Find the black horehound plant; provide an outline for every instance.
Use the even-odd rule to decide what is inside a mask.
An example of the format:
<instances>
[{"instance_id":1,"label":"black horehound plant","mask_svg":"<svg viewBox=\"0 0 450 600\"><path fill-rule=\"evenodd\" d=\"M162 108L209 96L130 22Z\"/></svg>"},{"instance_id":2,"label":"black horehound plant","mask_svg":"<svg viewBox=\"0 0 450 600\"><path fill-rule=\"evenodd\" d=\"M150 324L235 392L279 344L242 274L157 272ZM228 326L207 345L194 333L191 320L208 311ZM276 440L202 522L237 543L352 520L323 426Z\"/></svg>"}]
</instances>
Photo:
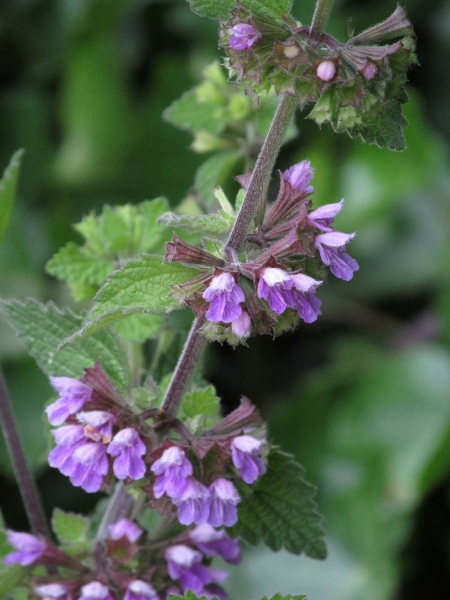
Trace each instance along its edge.
<instances>
[{"instance_id":1,"label":"black horehound plant","mask_svg":"<svg viewBox=\"0 0 450 600\"><path fill-rule=\"evenodd\" d=\"M171 213L163 197L134 206L106 207L100 216L89 215L76 227L86 242L66 245L48 264L48 271L68 284L75 300L94 300L82 318L51 303L43 305L34 300L2 302L3 312L49 379L58 397L45 409L55 442L48 463L87 492L105 491L110 497L95 520L56 510L49 530L26 467L10 413L3 383L0 392L3 423L33 533L5 531L1 595L58 600L160 600L173 596L227 598L221 584L229 573L210 564L216 555L233 565L241 560L239 540L323 559L326 553L313 487L305 481L301 466L269 442L264 421L246 397L234 411L221 419L215 389L192 375L206 341L244 344L251 335L278 334L317 319L321 313L320 289L329 270L333 276L349 282L360 267L346 250L355 234L334 230L334 219L343 208L343 200L313 208L313 168L307 159L279 173L278 197L268 205L268 185L280 147L290 132L297 105L310 119L373 144L399 151L404 147L402 105L407 99L404 89L407 68L415 61L413 30L400 6L386 20L340 43L324 31L333 0L318 0L311 26L299 23L290 14L291 0L189 0L194 13L219 20L219 36L231 85L217 63L206 68L204 81L167 109L166 119L194 132L194 148L201 152L216 151L213 159L223 175L242 160L246 172L237 178L241 188L233 205L220 188L208 188L205 168L197 177L196 191L189 199L191 211ZM157 366L172 349L167 313L188 305L196 317L175 368L169 374ZM5 173L1 193L12 199L21 156L17 153ZM152 362L146 364L143 344L154 339ZM266 136L261 125L272 109L276 112ZM2 211L3 230L8 211Z\"/></svg>"}]
</instances>

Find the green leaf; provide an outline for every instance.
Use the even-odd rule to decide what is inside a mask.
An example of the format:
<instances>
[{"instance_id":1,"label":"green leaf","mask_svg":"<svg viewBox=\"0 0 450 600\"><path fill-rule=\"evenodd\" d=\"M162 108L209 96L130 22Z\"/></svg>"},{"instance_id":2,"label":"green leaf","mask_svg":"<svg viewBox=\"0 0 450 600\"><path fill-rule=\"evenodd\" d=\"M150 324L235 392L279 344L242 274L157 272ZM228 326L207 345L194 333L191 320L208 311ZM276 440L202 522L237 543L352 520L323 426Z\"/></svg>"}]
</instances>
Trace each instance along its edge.
<instances>
[{"instance_id":1,"label":"green leaf","mask_svg":"<svg viewBox=\"0 0 450 600\"><path fill-rule=\"evenodd\" d=\"M87 534L90 524L89 519L81 515L70 513L66 513L59 509L55 509L52 516L52 528L58 540L62 544L71 544L86 541Z\"/></svg>"},{"instance_id":2,"label":"green leaf","mask_svg":"<svg viewBox=\"0 0 450 600\"><path fill-rule=\"evenodd\" d=\"M129 316L115 324L115 328L119 335L125 339L133 341L138 343L142 343L146 340L158 337L161 328L164 322L164 315L154 314L134 314Z\"/></svg>"},{"instance_id":3,"label":"green leaf","mask_svg":"<svg viewBox=\"0 0 450 600\"><path fill-rule=\"evenodd\" d=\"M224 120L223 107L218 106L207 102L200 102L197 97L196 88L185 93L180 99L173 102L164 112L164 118L172 124L182 129L187 130L193 133L201 131L205 131L211 134L217 134L224 128Z\"/></svg>"},{"instance_id":4,"label":"green leaf","mask_svg":"<svg viewBox=\"0 0 450 600\"><path fill-rule=\"evenodd\" d=\"M61 280L67 282L76 301L80 301L93 296L100 285L104 282L108 275L115 267L114 262L89 255L85 248L81 248L73 242L69 242L47 263L46 268L47 272Z\"/></svg>"},{"instance_id":5,"label":"green leaf","mask_svg":"<svg viewBox=\"0 0 450 600\"><path fill-rule=\"evenodd\" d=\"M239 152L235 151L227 151L215 154L202 164L197 171L195 179L195 186L198 192L205 202L209 204L214 203L214 189L219 186L223 186L231 174L238 161L242 158Z\"/></svg>"},{"instance_id":6,"label":"green leaf","mask_svg":"<svg viewBox=\"0 0 450 600\"><path fill-rule=\"evenodd\" d=\"M222 0L218 3L217 0L188 0L190 7L197 15L209 17L213 19L228 19L231 11L235 5L235 0Z\"/></svg>"},{"instance_id":7,"label":"green leaf","mask_svg":"<svg viewBox=\"0 0 450 600\"><path fill-rule=\"evenodd\" d=\"M199 389L191 393L185 395L182 402L181 409L183 415L188 418L193 418L199 415L216 417L219 413L220 407L220 400L216 393L215 387L211 385L203 389Z\"/></svg>"},{"instance_id":8,"label":"green leaf","mask_svg":"<svg viewBox=\"0 0 450 600\"><path fill-rule=\"evenodd\" d=\"M24 150L20 149L14 153L7 168L6 168L0 181L0 242L2 241L9 223L15 198L21 160Z\"/></svg>"},{"instance_id":9,"label":"green leaf","mask_svg":"<svg viewBox=\"0 0 450 600\"><path fill-rule=\"evenodd\" d=\"M6 595L22 584L25 584L28 579L29 573L28 569L18 564L11 565L0 567L0 597L5 598Z\"/></svg>"},{"instance_id":10,"label":"green leaf","mask_svg":"<svg viewBox=\"0 0 450 600\"><path fill-rule=\"evenodd\" d=\"M242 537L248 544L255 545L263 541L273 552L284 548L294 554L304 553L310 557L322 559L326 557L326 548L323 538L324 534L321 524L321 519L314 500L315 488L304 479L304 470L292 457L275 449L269 453L267 473L254 484L250 497L244 501L238 509L238 523L230 529L233 535Z\"/></svg>"},{"instance_id":11,"label":"green leaf","mask_svg":"<svg viewBox=\"0 0 450 600\"><path fill-rule=\"evenodd\" d=\"M374 119L365 121L363 126L354 129L366 143L374 144L381 148L385 147L395 151L401 151L406 149L406 145L403 130L408 124L402 113L401 106L399 102L393 100L384 103L383 108ZM353 137L353 131L351 128L348 133Z\"/></svg>"},{"instance_id":12,"label":"green leaf","mask_svg":"<svg viewBox=\"0 0 450 600\"><path fill-rule=\"evenodd\" d=\"M167 227L184 229L189 231L220 235L229 232L234 222L234 218L223 211L221 211L214 214L208 215L207 214L194 216L186 215L177 215L172 212L165 213L159 220Z\"/></svg>"},{"instance_id":13,"label":"green leaf","mask_svg":"<svg viewBox=\"0 0 450 600\"><path fill-rule=\"evenodd\" d=\"M94 305L85 317L82 328L65 340L65 344L71 342L82 336L87 336L131 314L140 313L155 313L168 312L179 307L178 302L170 297L171 286L182 283L197 275L198 271L177 263L164 263L159 255L147 255L126 262L122 267L111 274L95 298Z\"/></svg>"},{"instance_id":14,"label":"green leaf","mask_svg":"<svg viewBox=\"0 0 450 600\"><path fill-rule=\"evenodd\" d=\"M169 600L206 600L205 596L196 596L196 594L190 590L187 590L184 596L180 596L172 593L169 597ZM271 600L307 600L305 595L285 595L278 593L273 596L269 599ZM269 600L265 595L261 600Z\"/></svg>"},{"instance_id":15,"label":"green leaf","mask_svg":"<svg viewBox=\"0 0 450 600\"><path fill-rule=\"evenodd\" d=\"M241 4L255 14L272 18L277 19L289 14L293 0L241 0ZM217 0L188 0L192 10L201 16L206 16L215 19L221 19L226 20L230 18L231 11L236 5L235 0L222 0L218 3Z\"/></svg>"},{"instance_id":16,"label":"green leaf","mask_svg":"<svg viewBox=\"0 0 450 600\"><path fill-rule=\"evenodd\" d=\"M34 300L30 299L23 302L15 301L0 301L0 308L30 354L36 361L38 365L47 375L62 376L77 378L82 376L85 368L92 367L99 359L105 372L119 389L128 388L130 379L128 365L125 355L116 338L111 332L102 332L86 340L79 340L71 346L58 351L58 347L62 340L72 335L80 328L82 321L81 317L74 315L71 311L58 309L51 301L46 306Z\"/></svg>"}]
</instances>

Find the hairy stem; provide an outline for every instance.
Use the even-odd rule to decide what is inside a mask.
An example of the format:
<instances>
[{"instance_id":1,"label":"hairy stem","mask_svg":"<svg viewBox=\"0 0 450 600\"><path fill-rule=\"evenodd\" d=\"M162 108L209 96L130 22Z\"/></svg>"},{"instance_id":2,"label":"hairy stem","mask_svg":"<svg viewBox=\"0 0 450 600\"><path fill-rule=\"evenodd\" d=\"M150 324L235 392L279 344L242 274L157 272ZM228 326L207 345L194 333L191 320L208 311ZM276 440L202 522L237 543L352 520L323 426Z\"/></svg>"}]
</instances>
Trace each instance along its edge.
<instances>
[{"instance_id":1,"label":"hairy stem","mask_svg":"<svg viewBox=\"0 0 450 600\"><path fill-rule=\"evenodd\" d=\"M98 529L96 537L96 541L103 541L108 535L108 527L118 521L118 520L127 516L131 510L133 505L133 499L126 491L123 482L118 482L113 495L108 505Z\"/></svg>"},{"instance_id":2,"label":"hairy stem","mask_svg":"<svg viewBox=\"0 0 450 600\"><path fill-rule=\"evenodd\" d=\"M42 536L50 540L51 536L36 486L25 458L15 423L2 372L0 371L0 419L5 440L11 459L21 495L33 534Z\"/></svg>"},{"instance_id":3,"label":"hairy stem","mask_svg":"<svg viewBox=\"0 0 450 600\"><path fill-rule=\"evenodd\" d=\"M254 215L260 199L265 192L272 173L273 168L285 135L288 126L297 104L295 97L286 94L282 99L272 122L267 136L265 140L253 171L249 185L246 192L245 198L228 240L227 249L239 250L246 236L250 222Z\"/></svg>"},{"instance_id":4,"label":"hairy stem","mask_svg":"<svg viewBox=\"0 0 450 600\"><path fill-rule=\"evenodd\" d=\"M310 31L313 36L317 35L323 32L329 18L334 1L335 0L317 0Z\"/></svg>"},{"instance_id":5,"label":"hairy stem","mask_svg":"<svg viewBox=\"0 0 450 600\"><path fill-rule=\"evenodd\" d=\"M194 321L172 377L160 410L161 418L166 419L174 417L178 409L183 394L188 381L196 365L205 340L198 332L205 320L204 316L199 316Z\"/></svg>"}]
</instances>

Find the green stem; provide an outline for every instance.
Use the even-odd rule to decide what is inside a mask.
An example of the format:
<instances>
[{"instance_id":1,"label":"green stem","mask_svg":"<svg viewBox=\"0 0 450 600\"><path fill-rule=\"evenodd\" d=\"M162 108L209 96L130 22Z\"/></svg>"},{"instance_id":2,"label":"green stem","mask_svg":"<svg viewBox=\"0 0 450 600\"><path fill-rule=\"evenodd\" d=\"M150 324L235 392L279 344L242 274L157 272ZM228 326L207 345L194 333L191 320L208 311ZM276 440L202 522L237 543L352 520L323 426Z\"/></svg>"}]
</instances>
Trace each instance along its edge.
<instances>
[{"instance_id":1,"label":"green stem","mask_svg":"<svg viewBox=\"0 0 450 600\"><path fill-rule=\"evenodd\" d=\"M39 535L49 539L51 536L35 483L30 472L20 441L11 408L6 388L1 370L0 371L0 419L5 440L11 459L19 488L32 531L35 535Z\"/></svg>"},{"instance_id":2,"label":"green stem","mask_svg":"<svg viewBox=\"0 0 450 600\"><path fill-rule=\"evenodd\" d=\"M327 23L328 19L330 15L334 0L317 0L312 22L310 32L312 36L316 36L322 33Z\"/></svg>"}]
</instances>

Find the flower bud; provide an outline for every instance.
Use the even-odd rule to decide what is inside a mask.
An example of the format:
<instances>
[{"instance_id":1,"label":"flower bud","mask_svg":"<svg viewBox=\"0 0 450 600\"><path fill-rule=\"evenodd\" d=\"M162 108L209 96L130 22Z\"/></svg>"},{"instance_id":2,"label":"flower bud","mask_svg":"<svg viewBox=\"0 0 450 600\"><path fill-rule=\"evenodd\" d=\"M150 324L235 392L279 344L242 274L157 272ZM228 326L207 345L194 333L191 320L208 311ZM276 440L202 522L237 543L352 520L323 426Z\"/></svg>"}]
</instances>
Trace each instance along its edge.
<instances>
[{"instance_id":1,"label":"flower bud","mask_svg":"<svg viewBox=\"0 0 450 600\"><path fill-rule=\"evenodd\" d=\"M372 80L375 76L377 74L378 70L377 66L373 63L369 61L367 61L367 62L361 71L362 75L364 76L366 80Z\"/></svg>"},{"instance_id":2,"label":"flower bud","mask_svg":"<svg viewBox=\"0 0 450 600\"><path fill-rule=\"evenodd\" d=\"M325 60L320 63L317 68L317 74L318 78L324 81L329 81L334 78L336 71L335 63L329 60Z\"/></svg>"}]
</instances>

